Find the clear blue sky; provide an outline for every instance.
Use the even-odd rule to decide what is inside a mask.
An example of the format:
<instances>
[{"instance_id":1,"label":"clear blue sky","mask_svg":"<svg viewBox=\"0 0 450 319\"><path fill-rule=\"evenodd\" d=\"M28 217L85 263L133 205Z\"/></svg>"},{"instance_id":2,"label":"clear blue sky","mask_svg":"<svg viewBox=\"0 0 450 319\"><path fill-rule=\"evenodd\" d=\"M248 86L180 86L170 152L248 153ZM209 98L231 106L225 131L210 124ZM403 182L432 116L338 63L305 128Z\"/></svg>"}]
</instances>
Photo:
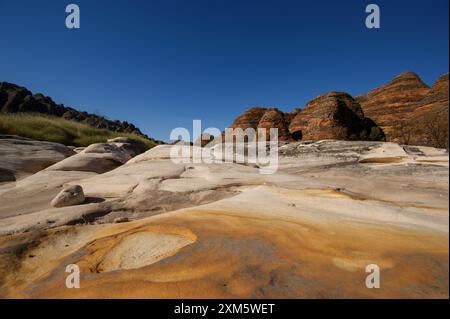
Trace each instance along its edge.
<instances>
[{"instance_id":1,"label":"clear blue sky","mask_svg":"<svg viewBox=\"0 0 450 319\"><path fill-rule=\"evenodd\" d=\"M152 137L168 140L171 129L180 126L191 128L193 119L201 119L204 125L222 129L247 108L254 105L275 106L287 111L300 107L317 95L332 90L341 90L357 95L386 82L398 73L408 70L415 71L429 84L448 71L449 43L448 0L419 1L393 0L292 1L276 0L171 0L149 1L127 0L82 0L60 1L0 0L0 81L12 82L51 96L57 102L83 110L101 113L109 118L131 121ZM381 8L381 30L365 29L365 5L376 2ZM70 3L79 4L81 11L81 30L65 29L65 6Z\"/></svg>"}]
</instances>

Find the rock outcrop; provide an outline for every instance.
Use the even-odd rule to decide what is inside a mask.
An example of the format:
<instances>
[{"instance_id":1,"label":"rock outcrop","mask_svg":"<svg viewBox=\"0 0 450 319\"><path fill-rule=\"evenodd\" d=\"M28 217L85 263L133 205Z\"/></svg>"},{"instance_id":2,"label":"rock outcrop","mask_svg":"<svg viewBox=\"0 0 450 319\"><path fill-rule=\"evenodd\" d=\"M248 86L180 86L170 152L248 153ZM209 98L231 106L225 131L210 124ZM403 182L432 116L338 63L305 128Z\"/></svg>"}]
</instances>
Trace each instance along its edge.
<instances>
[{"instance_id":1,"label":"rock outcrop","mask_svg":"<svg viewBox=\"0 0 450 319\"><path fill-rule=\"evenodd\" d=\"M292 116L288 113L282 112L276 108L270 108L265 111L258 124L258 128L266 129L266 139L268 139L270 132L270 128L278 128L278 136L279 140L286 141L293 140L289 131L289 126L290 120Z\"/></svg>"},{"instance_id":2,"label":"rock outcrop","mask_svg":"<svg viewBox=\"0 0 450 319\"><path fill-rule=\"evenodd\" d=\"M125 163L140 152L133 147L132 144L120 142L110 142L106 143L96 143L90 145L78 153L55 164L47 168L48 171L76 171L93 172L101 174L111 170ZM113 139L109 141L114 141L117 139Z\"/></svg>"},{"instance_id":3,"label":"rock outcrop","mask_svg":"<svg viewBox=\"0 0 450 319\"><path fill-rule=\"evenodd\" d=\"M268 139L270 134L270 128L278 128L278 139L281 141L289 141L293 140L289 131L289 123L293 116L292 114L283 112L276 108L252 107L235 119L230 128L237 129L239 128L245 131L247 129L254 129L256 135L258 129L265 129L266 139Z\"/></svg>"},{"instance_id":4,"label":"rock outcrop","mask_svg":"<svg viewBox=\"0 0 450 319\"><path fill-rule=\"evenodd\" d=\"M16 180L44 169L76 153L68 147L61 144L34 140L17 136L7 135L0 135L0 161L1 165L0 174L0 182L7 182Z\"/></svg>"},{"instance_id":5,"label":"rock outcrop","mask_svg":"<svg viewBox=\"0 0 450 319\"><path fill-rule=\"evenodd\" d=\"M241 115L236 118L230 128L240 128L246 130L244 129L250 128L257 129L259 123L264 114L267 110L267 108L258 107L254 107L249 109Z\"/></svg>"},{"instance_id":6,"label":"rock outcrop","mask_svg":"<svg viewBox=\"0 0 450 319\"><path fill-rule=\"evenodd\" d=\"M242 115L237 118L230 127L244 129L251 128L255 129L262 128L266 129L266 138L270 133L269 128L278 128L278 141L315 140L325 139L382 140L384 137L382 130L372 121L365 117L360 105L349 94L341 92L329 92L318 97L307 104L303 110L297 109L289 113L283 112L276 108L264 108L258 107L249 109Z\"/></svg>"},{"instance_id":7,"label":"rock outcrop","mask_svg":"<svg viewBox=\"0 0 450 319\"><path fill-rule=\"evenodd\" d=\"M67 107L62 104L57 104L49 97L39 93L34 94L25 88L17 85L6 82L0 82L0 113L21 113L19 112L40 113L64 118L66 119L84 123L96 128L107 129L115 132L132 133L143 136L159 144L163 142L154 140L145 135L134 125L126 121L109 120L102 116L82 111L79 111L71 107Z\"/></svg>"},{"instance_id":8,"label":"rock outcrop","mask_svg":"<svg viewBox=\"0 0 450 319\"><path fill-rule=\"evenodd\" d=\"M427 94L420 102L420 107L415 110L419 112L417 113L423 112L429 109L435 108L436 109L448 109L449 105L449 75L448 73L439 78L435 82Z\"/></svg>"},{"instance_id":9,"label":"rock outcrop","mask_svg":"<svg viewBox=\"0 0 450 319\"><path fill-rule=\"evenodd\" d=\"M408 120L408 124L409 131L405 132L411 136L410 144L422 145L426 145L443 148L448 148L449 132L448 128L449 124L449 76L446 74L438 79L434 84L428 94L419 102L419 106L415 109Z\"/></svg>"},{"instance_id":10,"label":"rock outcrop","mask_svg":"<svg viewBox=\"0 0 450 319\"><path fill-rule=\"evenodd\" d=\"M298 112L292 121L289 127L290 133L299 139L308 140L334 139L353 140L379 140L383 138L381 130L370 120L365 117L361 107L349 94L341 92L330 92L319 96L307 104L302 111Z\"/></svg>"},{"instance_id":11,"label":"rock outcrop","mask_svg":"<svg viewBox=\"0 0 450 319\"><path fill-rule=\"evenodd\" d=\"M448 74L439 78L431 88L423 82L417 74L411 72L407 72L399 75L387 84L377 88L364 95L355 98L360 102L365 114L377 123L383 129L386 134L388 141L395 141L403 143L411 143L429 145L434 144L427 139L424 124L425 121L429 121L428 117L435 113L440 113L443 119L447 117L449 104L448 99Z\"/></svg>"},{"instance_id":12,"label":"rock outcrop","mask_svg":"<svg viewBox=\"0 0 450 319\"><path fill-rule=\"evenodd\" d=\"M254 107L237 117L230 127L243 129L252 128L278 128L279 140L286 141L332 139L355 140L385 140L399 142L405 144L414 144L438 147L448 147L448 129L444 128L448 122L449 99L448 98L449 78L447 74L439 78L431 88L421 80L419 76L412 72L406 72L397 76L390 82L355 98L345 92L330 92L319 96L311 101L303 108L287 113L274 108Z\"/></svg>"}]
</instances>

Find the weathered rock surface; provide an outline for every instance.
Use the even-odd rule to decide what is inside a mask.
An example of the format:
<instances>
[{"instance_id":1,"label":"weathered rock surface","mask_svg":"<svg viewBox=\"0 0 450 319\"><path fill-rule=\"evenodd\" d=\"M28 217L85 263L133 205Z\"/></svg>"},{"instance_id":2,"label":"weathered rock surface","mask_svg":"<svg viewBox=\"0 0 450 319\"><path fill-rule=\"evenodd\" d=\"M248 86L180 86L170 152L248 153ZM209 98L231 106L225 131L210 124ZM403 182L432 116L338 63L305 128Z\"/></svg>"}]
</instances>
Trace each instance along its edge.
<instances>
[{"instance_id":1,"label":"weathered rock surface","mask_svg":"<svg viewBox=\"0 0 450 319\"><path fill-rule=\"evenodd\" d=\"M264 114L261 118L258 124L258 128L266 129L266 140L268 140L270 136L270 128L278 128L278 136L279 140L284 141L289 141L293 139L289 131L289 126L291 115L287 113L282 112L276 108L268 108Z\"/></svg>"},{"instance_id":2,"label":"weathered rock surface","mask_svg":"<svg viewBox=\"0 0 450 319\"><path fill-rule=\"evenodd\" d=\"M81 204L85 201L85 198L82 187L78 185L73 185L63 189L52 201L50 206L57 207L63 207L76 205Z\"/></svg>"},{"instance_id":3,"label":"weathered rock surface","mask_svg":"<svg viewBox=\"0 0 450 319\"><path fill-rule=\"evenodd\" d=\"M274 175L263 175L255 168L234 163L198 163L170 161L171 145L159 146L130 160L126 164L106 173L50 171L46 170L24 179L14 188L0 191L0 296L14 298L20 297L105 298L121 297L162 298L358 298L448 298L448 152L428 147L403 147L395 143L338 141L319 141L314 143L300 142L280 146L279 169ZM60 208L44 207L37 205L25 207L17 200L22 192L27 198L46 189L59 192L61 184L82 186L87 199L100 198L104 201ZM78 264L83 274L83 286L90 288L68 290L62 285L67 275L63 268L70 263ZM383 274L382 289L367 289L365 285L365 266L373 263L380 265ZM194 150L198 148L186 145L185 149ZM1 210L7 201L9 209Z\"/></svg>"},{"instance_id":4,"label":"weathered rock surface","mask_svg":"<svg viewBox=\"0 0 450 319\"><path fill-rule=\"evenodd\" d=\"M428 94L420 101L418 106L411 115L409 120L412 131L410 140L410 144L417 145L426 145L438 147L448 147L449 131L448 132L449 118L449 76L446 74L438 79L432 87Z\"/></svg>"},{"instance_id":5,"label":"weathered rock surface","mask_svg":"<svg viewBox=\"0 0 450 319\"><path fill-rule=\"evenodd\" d=\"M0 182L7 182L16 180L37 172L62 160L74 154L73 150L61 144L42 141L38 141L17 136L7 135L0 135Z\"/></svg>"},{"instance_id":6,"label":"weathered rock surface","mask_svg":"<svg viewBox=\"0 0 450 319\"><path fill-rule=\"evenodd\" d=\"M266 108L258 107L253 107L248 110L241 115L236 118L230 127L231 128L240 128L246 130L244 129L251 128L255 129L257 128L260 121L267 109Z\"/></svg>"},{"instance_id":7,"label":"weathered rock surface","mask_svg":"<svg viewBox=\"0 0 450 319\"><path fill-rule=\"evenodd\" d=\"M438 78L427 94L420 102L420 107L415 111L422 112L429 108L434 108L432 107L441 108L448 108L449 92L449 75L448 73Z\"/></svg>"}]
</instances>

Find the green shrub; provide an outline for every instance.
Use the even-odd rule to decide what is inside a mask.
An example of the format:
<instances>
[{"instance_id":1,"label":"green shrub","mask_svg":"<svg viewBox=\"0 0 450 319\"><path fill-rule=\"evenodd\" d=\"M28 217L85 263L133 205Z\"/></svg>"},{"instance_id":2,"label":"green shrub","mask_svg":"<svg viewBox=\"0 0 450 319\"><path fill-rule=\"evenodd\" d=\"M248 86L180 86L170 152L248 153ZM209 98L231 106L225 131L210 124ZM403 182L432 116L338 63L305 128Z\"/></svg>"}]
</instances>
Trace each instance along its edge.
<instances>
[{"instance_id":1,"label":"green shrub","mask_svg":"<svg viewBox=\"0 0 450 319\"><path fill-rule=\"evenodd\" d=\"M385 140L385 136L381 129L379 127L375 126L374 125L371 129L369 137L369 140L374 141L383 141Z\"/></svg>"},{"instance_id":2,"label":"green shrub","mask_svg":"<svg viewBox=\"0 0 450 319\"><path fill-rule=\"evenodd\" d=\"M120 136L127 137L139 142L146 149L150 149L156 145L154 142L142 136L130 133L125 133L115 132L104 129L95 128L83 123L72 121L57 117L38 114L30 114L18 113L16 114L0 114L0 134L18 135L24 137L45 141L55 142L67 145L80 146L86 146L94 143L105 142L109 139Z\"/></svg>"}]
</instances>

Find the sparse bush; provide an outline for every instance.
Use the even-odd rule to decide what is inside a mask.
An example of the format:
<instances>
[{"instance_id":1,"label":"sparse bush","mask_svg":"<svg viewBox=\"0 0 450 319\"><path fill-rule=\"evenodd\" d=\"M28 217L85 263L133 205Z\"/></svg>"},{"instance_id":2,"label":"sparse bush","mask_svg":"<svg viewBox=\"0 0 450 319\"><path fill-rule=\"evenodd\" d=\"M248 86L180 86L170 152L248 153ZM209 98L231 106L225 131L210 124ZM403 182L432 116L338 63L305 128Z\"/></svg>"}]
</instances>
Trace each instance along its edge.
<instances>
[{"instance_id":1,"label":"sparse bush","mask_svg":"<svg viewBox=\"0 0 450 319\"><path fill-rule=\"evenodd\" d=\"M448 114L442 114L431 112L422 116L418 116L410 119L400 120L394 125L395 131L396 133L394 137L399 143L407 145L419 145L430 146L438 148L448 148L449 125Z\"/></svg>"},{"instance_id":2,"label":"sparse bush","mask_svg":"<svg viewBox=\"0 0 450 319\"><path fill-rule=\"evenodd\" d=\"M423 139L426 145L435 147L440 148L449 148L449 122L448 113L444 114L430 113L423 117L422 122L420 126L419 132Z\"/></svg>"},{"instance_id":3,"label":"sparse bush","mask_svg":"<svg viewBox=\"0 0 450 319\"><path fill-rule=\"evenodd\" d=\"M348 138L348 132L347 128L346 128L342 126L336 126L332 128L332 133L335 139L340 140L347 140Z\"/></svg>"},{"instance_id":4,"label":"sparse bush","mask_svg":"<svg viewBox=\"0 0 450 319\"><path fill-rule=\"evenodd\" d=\"M384 141L385 139L385 135L381 129L381 128L377 126L372 126L370 132L368 139L371 141Z\"/></svg>"},{"instance_id":5,"label":"sparse bush","mask_svg":"<svg viewBox=\"0 0 450 319\"><path fill-rule=\"evenodd\" d=\"M394 139L395 140L402 144L407 145L413 144L414 136L418 134L418 129L416 125L414 125L412 120L410 119L401 119L403 120L398 120L394 125L395 134Z\"/></svg>"}]
</instances>

